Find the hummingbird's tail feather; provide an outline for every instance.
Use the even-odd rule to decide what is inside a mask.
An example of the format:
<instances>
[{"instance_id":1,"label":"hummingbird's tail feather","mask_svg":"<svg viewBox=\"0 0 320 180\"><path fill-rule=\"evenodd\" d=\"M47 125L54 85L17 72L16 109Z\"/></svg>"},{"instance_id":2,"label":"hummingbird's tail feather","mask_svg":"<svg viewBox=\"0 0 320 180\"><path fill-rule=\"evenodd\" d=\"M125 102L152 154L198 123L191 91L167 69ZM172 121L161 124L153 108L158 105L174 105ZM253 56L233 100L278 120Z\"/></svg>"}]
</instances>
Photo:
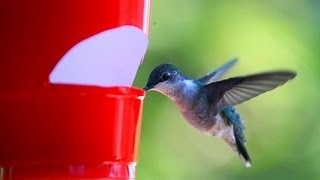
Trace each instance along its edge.
<instances>
[{"instance_id":1,"label":"hummingbird's tail feather","mask_svg":"<svg viewBox=\"0 0 320 180\"><path fill-rule=\"evenodd\" d=\"M234 128L233 130L231 126L228 132L229 133L225 133L221 136L224 141L236 152L238 153L242 161L243 160L244 162L246 167L251 167L251 160L249 155L244 144L244 143L234 131Z\"/></svg>"},{"instance_id":2,"label":"hummingbird's tail feather","mask_svg":"<svg viewBox=\"0 0 320 180\"><path fill-rule=\"evenodd\" d=\"M240 139L236 133L234 133L235 141L235 143L237 151L242 159L245 161L245 166L247 167L251 167L251 160L249 155L244 144Z\"/></svg>"}]
</instances>

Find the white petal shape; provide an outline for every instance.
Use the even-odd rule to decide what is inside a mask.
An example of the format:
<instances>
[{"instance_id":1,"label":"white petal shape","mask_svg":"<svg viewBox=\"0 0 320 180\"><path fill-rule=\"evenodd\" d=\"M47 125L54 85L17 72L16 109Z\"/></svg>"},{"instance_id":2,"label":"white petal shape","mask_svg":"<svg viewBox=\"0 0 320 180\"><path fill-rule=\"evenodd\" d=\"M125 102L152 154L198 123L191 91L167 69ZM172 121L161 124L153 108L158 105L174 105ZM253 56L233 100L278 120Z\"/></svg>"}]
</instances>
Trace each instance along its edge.
<instances>
[{"instance_id":1,"label":"white petal shape","mask_svg":"<svg viewBox=\"0 0 320 180\"><path fill-rule=\"evenodd\" d=\"M54 68L49 76L49 82L56 84L92 85L97 86L116 86L120 85L127 86L131 86L141 61L146 53L148 42L148 36L140 29L133 26L122 26L114 29L107 30L92 36L80 42L70 49L60 60Z\"/></svg>"}]
</instances>

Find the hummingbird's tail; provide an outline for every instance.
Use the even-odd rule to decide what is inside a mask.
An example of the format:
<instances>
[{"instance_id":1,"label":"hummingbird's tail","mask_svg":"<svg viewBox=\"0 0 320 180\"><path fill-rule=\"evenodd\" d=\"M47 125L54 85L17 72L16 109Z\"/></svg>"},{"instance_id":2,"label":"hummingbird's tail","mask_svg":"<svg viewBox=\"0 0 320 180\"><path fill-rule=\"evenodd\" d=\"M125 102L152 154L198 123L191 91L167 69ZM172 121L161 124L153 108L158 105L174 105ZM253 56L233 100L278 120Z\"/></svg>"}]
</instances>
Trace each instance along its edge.
<instances>
[{"instance_id":1,"label":"hummingbird's tail","mask_svg":"<svg viewBox=\"0 0 320 180\"><path fill-rule=\"evenodd\" d=\"M251 160L249 155L244 144L244 142L242 142L236 133L234 133L235 141L236 149L240 156L245 162L245 166L247 167L251 167Z\"/></svg>"},{"instance_id":2,"label":"hummingbird's tail","mask_svg":"<svg viewBox=\"0 0 320 180\"><path fill-rule=\"evenodd\" d=\"M251 167L251 160L249 155L244 144L244 142L234 130L230 128L229 133L224 134L222 137L230 146L233 150L239 154L240 158L244 161L245 165L245 167ZM231 131L233 131L233 133L230 132Z\"/></svg>"}]
</instances>

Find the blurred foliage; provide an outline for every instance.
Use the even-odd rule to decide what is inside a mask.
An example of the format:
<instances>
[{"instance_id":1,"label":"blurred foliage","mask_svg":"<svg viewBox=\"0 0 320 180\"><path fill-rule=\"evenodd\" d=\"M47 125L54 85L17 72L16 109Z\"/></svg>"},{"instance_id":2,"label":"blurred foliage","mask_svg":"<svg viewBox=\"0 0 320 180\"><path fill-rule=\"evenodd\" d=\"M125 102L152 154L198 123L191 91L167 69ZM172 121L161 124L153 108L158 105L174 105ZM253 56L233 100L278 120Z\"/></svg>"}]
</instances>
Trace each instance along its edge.
<instances>
[{"instance_id":1,"label":"blurred foliage","mask_svg":"<svg viewBox=\"0 0 320 180\"><path fill-rule=\"evenodd\" d=\"M141 139L137 169L137 180L149 180L240 179L320 179L320 162L318 157L320 150L320 120L317 113L320 107L319 98L320 79L320 1L312 0L263 0L259 1L179 0L153 0L152 7L152 18L150 28L150 42L147 54L136 78L135 85L143 88L152 69L160 63L168 62L176 64L184 74L196 78L214 69L233 57L237 57L241 60L230 72L226 77L249 74L262 71L277 69L291 69L298 72L296 79L273 91L260 96L237 107L245 121L248 150L253 160L253 168L246 169L236 154L221 140L215 137L207 137L191 127L184 121L177 107L167 98L155 92L148 93L145 100Z\"/></svg>"}]
</instances>

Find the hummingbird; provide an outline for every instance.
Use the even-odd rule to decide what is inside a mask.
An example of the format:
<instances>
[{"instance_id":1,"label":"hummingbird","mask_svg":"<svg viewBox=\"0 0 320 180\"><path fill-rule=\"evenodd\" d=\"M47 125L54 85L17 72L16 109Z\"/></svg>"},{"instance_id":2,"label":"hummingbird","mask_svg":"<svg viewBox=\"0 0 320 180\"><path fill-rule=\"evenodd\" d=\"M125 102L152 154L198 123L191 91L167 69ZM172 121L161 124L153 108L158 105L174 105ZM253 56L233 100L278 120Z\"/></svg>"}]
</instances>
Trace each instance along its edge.
<instances>
[{"instance_id":1,"label":"hummingbird","mask_svg":"<svg viewBox=\"0 0 320 180\"><path fill-rule=\"evenodd\" d=\"M266 92L274 89L292 79L296 76L296 72L288 70L271 71L244 76L233 77L228 79L220 80L222 76L234 66L238 60L234 59L229 61L215 70L198 79L194 79L185 75L173 64L161 64L154 68L150 74L146 85L143 89L146 91L156 91L161 93L169 98L176 104L186 121L192 126L209 136L214 136L222 138L240 157L243 161L246 167L251 167L251 159L245 145L246 141L245 134L245 129L243 121L235 107L233 107Z\"/></svg>"}]
</instances>

